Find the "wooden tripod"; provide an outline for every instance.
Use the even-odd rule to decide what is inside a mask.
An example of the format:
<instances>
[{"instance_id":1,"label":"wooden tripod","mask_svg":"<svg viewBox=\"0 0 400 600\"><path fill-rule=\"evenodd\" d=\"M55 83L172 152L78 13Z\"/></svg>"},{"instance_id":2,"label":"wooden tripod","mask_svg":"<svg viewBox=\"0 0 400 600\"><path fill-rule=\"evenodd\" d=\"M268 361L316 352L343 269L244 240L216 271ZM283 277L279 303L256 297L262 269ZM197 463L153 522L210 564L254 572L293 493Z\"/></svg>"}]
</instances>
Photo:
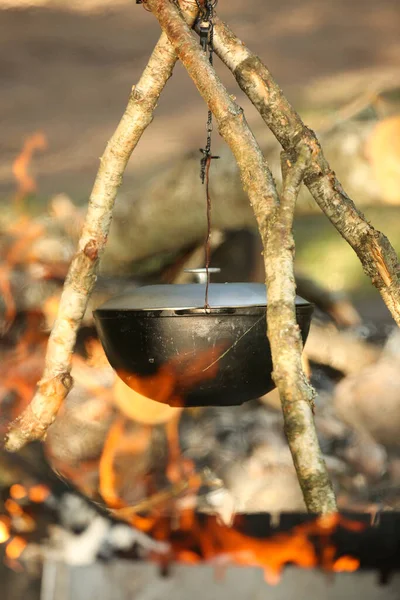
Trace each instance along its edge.
<instances>
[{"instance_id":1,"label":"wooden tripod","mask_svg":"<svg viewBox=\"0 0 400 600\"><path fill-rule=\"evenodd\" d=\"M70 267L59 306L58 316L49 339L44 373L34 398L19 419L12 424L6 440L6 449L15 452L31 440L43 438L72 386L71 361L77 334L91 293L95 284L99 261L107 240L115 200L127 163L143 132L151 122L159 97L179 57L217 121L219 133L232 150L240 171L242 183L254 212L263 245L268 302L267 321L274 366L274 380L279 390L285 422L285 429L307 508L310 512L329 513L336 510L336 501L318 442L313 419L313 391L303 372L301 360L302 344L295 316L295 283L293 271L294 242L292 234L293 215L298 192L303 181L322 210L357 254L364 269L380 292L395 321L400 325L400 269L395 251L386 237L372 226L345 193L326 160L314 133L305 126L259 58L253 54L216 15L213 21L214 47L219 57L231 71L283 148L282 159L283 191L278 195L272 174L240 107L231 98L204 54L192 29L200 7L204 7L206 0L145 0L146 6L158 20L163 32L137 85L133 87L126 110L101 159L78 249Z\"/></svg>"}]
</instances>

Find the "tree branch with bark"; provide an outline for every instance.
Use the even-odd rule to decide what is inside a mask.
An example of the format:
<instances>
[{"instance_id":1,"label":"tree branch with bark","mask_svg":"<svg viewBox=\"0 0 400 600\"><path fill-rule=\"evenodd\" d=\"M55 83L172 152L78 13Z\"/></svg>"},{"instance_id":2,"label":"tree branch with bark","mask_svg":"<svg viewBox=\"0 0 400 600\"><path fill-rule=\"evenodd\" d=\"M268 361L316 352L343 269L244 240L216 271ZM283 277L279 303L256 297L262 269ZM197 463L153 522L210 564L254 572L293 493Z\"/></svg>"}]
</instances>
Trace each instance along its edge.
<instances>
[{"instance_id":1,"label":"tree branch with bark","mask_svg":"<svg viewBox=\"0 0 400 600\"><path fill-rule=\"evenodd\" d=\"M272 216L268 221L266 234L263 238L265 271L268 294L267 315L268 331L274 368L273 378L279 392L284 418L285 431L306 505L310 512L327 513L336 511L336 501L319 444L315 428L313 414L313 403L315 392L308 382L304 372L301 358L303 346L299 327L296 320L295 300L296 296L296 287L293 264L295 246L292 230L295 206L302 181L311 158L309 147L302 145L293 163L286 154L282 154L283 187L279 205Z\"/></svg>"},{"instance_id":2,"label":"tree branch with bark","mask_svg":"<svg viewBox=\"0 0 400 600\"><path fill-rule=\"evenodd\" d=\"M304 174L304 182L317 203L332 223L357 254L365 272L378 290L396 322L400 327L400 268L396 252L385 235L373 227L346 194L325 158L321 147L313 131L306 127L297 113L285 97L282 91L258 56L253 53L236 36L217 16L214 22L214 46L217 54L234 75L239 85L249 98L286 152L292 152L300 142L308 146L311 152L311 161Z\"/></svg>"},{"instance_id":3,"label":"tree branch with bark","mask_svg":"<svg viewBox=\"0 0 400 600\"><path fill-rule=\"evenodd\" d=\"M166 35L162 34L137 85L133 87L127 107L117 128L109 142L101 159L99 168L89 202L88 210L79 242L78 250L72 261L65 283L58 310L58 314L49 339L46 355L44 372L34 397L24 412L11 426L6 438L5 447L11 451L17 451L30 441L43 438L48 428L53 422L62 403L73 385L71 374L72 358L78 331L85 313L88 301L95 285L100 257L103 253L109 232L114 204L128 160L145 130L151 122L160 95L172 73L177 57ZM196 0L181 0L188 23L193 24L198 12Z\"/></svg>"},{"instance_id":4,"label":"tree branch with bark","mask_svg":"<svg viewBox=\"0 0 400 600\"><path fill-rule=\"evenodd\" d=\"M204 54L184 18L191 24L197 11L197 0L181 0L181 8L170 0L146 0L146 4L158 20L164 31L137 86L133 90L126 110L103 155L92 193L77 253L72 261L61 298L58 315L49 340L45 371L32 402L17 422L12 425L6 442L8 450L17 450L27 442L44 436L72 385L71 360L79 328L95 283L99 260L107 240L115 199L126 165L144 130L150 123L159 97L179 57L216 119L220 133L232 151L239 168L243 187L249 197L264 248L264 263L268 293L267 323L274 368L273 376L281 397L286 433L307 508L311 512L328 513L336 510L336 501L318 442L313 419L313 392L303 372L301 360L302 342L296 321L295 300L296 289L293 271L294 244L292 230L294 208L303 179L321 208L358 255L365 270L381 293L395 320L400 323L399 267L395 253L386 237L371 226L344 192L325 159L315 135L304 125L264 66L222 22L216 19L214 31L215 47L223 61L234 73L239 84L255 105L285 150L282 162L283 190L279 199L273 177L254 136L247 124L242 110L231 98Z\"/></svg>"},{"instance_id":5,"label":"tree branch with bark","mask_svg":"<svg viewBox=\"0 0 400 600\"><path fill-rule=\"evenodd\" d=\"M302 153L293 170L289 168L283 195L280 203L272 175L255 138L247 124L243 112L232 99L198 45L175 5L164 0L147 0L147 5L155 15L197 88L216 118L219 132L231 149L239 166L243 186L248 195L256 219L263 244L268 296L267 322L274 367L274 379L280 391L287 437L307 509L311 512L328 513L336 511L336 502L315 429L312 410L314 393L303 372L301 360L302 346L295 310L295 284L293 272L293 240L291 232L295 203L307 162Z\"/></svg>"}]
</instances>

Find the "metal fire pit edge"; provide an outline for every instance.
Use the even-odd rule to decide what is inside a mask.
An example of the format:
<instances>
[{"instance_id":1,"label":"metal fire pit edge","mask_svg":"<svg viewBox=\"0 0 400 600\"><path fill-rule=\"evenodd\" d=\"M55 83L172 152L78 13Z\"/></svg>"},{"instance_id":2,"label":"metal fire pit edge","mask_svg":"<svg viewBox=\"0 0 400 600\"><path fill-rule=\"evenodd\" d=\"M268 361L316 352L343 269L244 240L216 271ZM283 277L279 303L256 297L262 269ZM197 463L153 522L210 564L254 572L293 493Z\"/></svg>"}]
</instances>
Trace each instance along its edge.
<instances>
[{"instance_id":1,"label":"metal fire pit edge","mask_svg":"<svg viewBox=\"0 0 400 600\"><path fill-rule=\"evenodd\" d=\"M40 600L86 600L91 597L100 600L203 600L207 598L214 600L258 600L267 596L269 600L337 600L352 600L361 596L363 600L400 600L400 512L382 512L371 526L371 513L362 513L341 512L341 516L355 522L363 523L366 527L361 531L353 531L343 526L338 527L332 537L339 555L349 555L360 559L360 569L352 573L324 573L319 567L307 570L288 565L284 570L279 584L272 586L265 581L261 568L243 567L232 565L222 570L205 563L195 565L171 564L166 572L156 563L119 558L108 561L98 561L88 566L73 566L47 559L44 565ZM278 533L287 532L297 526L314 520L315 516L302 513L282 513L277 525L269 514L245 515L243 531L248 535L260 539L267 539ZM199 523L211 517L198 515ZM243 527L243 514L240 521Z\"/></svg>"}]
</instances>

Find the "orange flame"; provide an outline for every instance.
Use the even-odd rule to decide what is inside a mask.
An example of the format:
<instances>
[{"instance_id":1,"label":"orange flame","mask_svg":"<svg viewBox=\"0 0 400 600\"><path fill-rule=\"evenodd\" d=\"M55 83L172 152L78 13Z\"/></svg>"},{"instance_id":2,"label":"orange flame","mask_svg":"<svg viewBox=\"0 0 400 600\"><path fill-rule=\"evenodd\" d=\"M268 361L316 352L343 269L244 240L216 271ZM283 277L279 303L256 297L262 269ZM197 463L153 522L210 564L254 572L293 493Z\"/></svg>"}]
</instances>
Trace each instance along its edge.
<instances>
[{"instance_id":1,"label":"orange flame","mask_svg":"<svg viewBox=\"0 0 400 600\"><path fill-rule=\"evenodd\" d=\"M18 184L18 189L16 195L16 202L20 203L27 195L36 191L37 187L35 179L29 175L28 170L30 164L35 150L45 150L47 147L47 140L45 135L41 131L33 134L26 139L22 150L13 163L12 170Z\"/></svg>"},{"instance_id":2,"label":"orange flame","mask_svg":"<svg viewBox=\"0 0 400 600\"><path fill-rule=\"evenodd\" d=\"M2 520L0 520L0 544L2 544L6 542L9 538L10 537L10 533L8 525Z\"/></svg>"},{"instance_id":3,"label":"orange flame","mask_svg":"<svg viewBox=\"0 0 400 600\"><path fill-rule=\"evenodd\" d=\"M335 561L332 568L334 572L353 572L358 569L360 565L360 561L356 558L350 556L344 555Z\"/></svg>"},{"instance_id":4,"label":"orange flame","mask_svg":"<svg viewBox=\"0 0 400 600\"><path fill-rule=\"evenodd\" d=\"M242 565L261 567L264 571L265 578L268 583L272 585L279 583L281 573L285 565L290 562L304 568L313 568L318 562L314 547L307 535L307 531L301 526L286 534L278 534L267 540L256 540L235 530L219 525L216 520L210 520L209 526L201 539L205 560L210 560L224 557L231 562Z\"/></svg>"},{"instance_id":5,"label":"orange flame","mask_svg":"<svg viewBox=\"0 0 400 600\"><path fill-rule=\"evenodd\" d=\"M38 328L36 319L36 326L31 325L33 315L27 317L27 328L15 347L8 354L0 364L0 404L5 393L12 392L15 397L14 401L6 407L2 407L3 415L2 413L3 420L0 424L0 435L4 433L4 429L10 421L14 419L20 414L30 401L34 393L36 385L43 371L44 358L47 336Z\"/></svg>"},{"instance_id":6,"label":"orange flame","mask_svg":"<svg viewBox=\"0 0 400 600\"><path fill-rule=\"evenodd\" d=\"M25 513L21 506L14 500L9 498L5 501L4 505L11 518L12 526L20 532L30 532L35 530L36 526L36 522L29 514Z\"/></svg>"},{"instance_id":7,"label":"orange flame","mask_svg":"<svg viewBox=\"0 0 400 600\"><path fill-rule=\"evenodd\" d=\"M108 506L117 514L126 508L126 504L118 493L118 479L114 464L116 458L119 453L130 449L135 454L145 450L150 441L151 431L151 427L142 427L141 433L136 432L132 440L126 439L125 426L125 421L122 417L117 419L110 429L104 446L99 466L99 490L102 497ZM129 522L142 531L147 531L151 530L157 520L153 518L142 517L133 513L125 518L121 516L125 520Z\"/></svg>"},{"instance_id":8,"label":"orange flame","mask_svg":"<svg viewBox=\"0 0 400 600\"><path fill-rule=\"evenodd\" d=\"M125 505L117 492L117 476L114 467L114 462L117 454L130 453L134 455L139 454L145 451L150 443L151 435L151 427L143 427L132 435L127 434L125 430L125 420L122 418L118 418L110 429L105 443L99 465L99 489L102 496L109 507L114 508L121 508Z\"/></svg>"},{"instance_id":9,"label":"orange flame","mask_svg":"<svg viewBox=\"0 0 400 600\"><path fill-rule=\"evenodd\" d=\"M127 453L137 457L147 450L151 440L152 427L142 425L131 432L125 430L126 420L121 417L110 428L100 461L99 470L99 490L102 497L115 515L144 531L151 531L155 526L160 534L159 524L161 519L157 516L167 508L173 499L181 497L183 493L194 493L199 487L201 482L200 477L195 473L192 461L183 461L176 446L177 419L172 429L168 432L169 426L167 424L167 438L169 442L170 466L167 471L172 485L160 491L156 491L144 500L140 501L133 506L127 504L118 492L119 475L115 463L117 458L122 454ZM151 480L144 474L144 481L151 490ZM164 528L165 538L168 534L168 528ZM150 516L142 516L138 513L146 513ZM195 515L193 509L190 519Z\"/></svg>"},{"instance_id":10,"label":"orange flame","mask_svg":"<svg viewBox=\"0 0 400 600\"><path fill-rule=\"evenodd\" d=\"M50 493L49 488L45 485L41 484L37 484L37 485L30 487L28 491L28 496L30 501L34 503L43 503L49 497Z\"/></svg>"},{"instance_id":11,"label":"orange flame","mask_svg":"<svg viewBox=\"0 0 400 600\"><path fill-rule=\"evenodd\" d=\"M184 521L179 522L179 535L175 536L173 530L165 531L166 523L160 533L163 540L170 535L175 559L193 564L204 560L220 565L232 563L262 568L267 582L276 585L280 580L281 574L286 564L291 563L303 568L311 568L321 565L325 570L335 572L356 570L360 564L358 559L350 556L343 556L335 560L336 549L332 542L331 537L339 526L355 531L361 531L366 527L361 523L349 520L337 514L321 517L312 522L299 525L287 533L279 533L267 539L255 539L246 535L234 528L230 528L219 523L216 518L208 518L203 526L193 520L186 529L183 527ZM310 537L318 537L321 555L317 551ZM157 527L151 532L159 539ZM236 525L240 524L240 519L236 519ZM196 547L200 550L191 550Z\"/></svg>"},{"instance_id":12,"label":"orange flame","mask_svg":"<svg viewBox=\"0 0 400 600\"><path fill-rule=\"evenodd\" d=\"M219 367L218 358L226 351L227 344L223 342L200 353L189 352L180 354L161 366L154 375L141 376L121 370L116 371L118 375L129 387L143 396L161 403L165 403L175 407L185 406L185 397L188 392L202 382L214 379L218 372Z\"/></svg>"},{"instance_id":13,"label":"orange flame","mask_svg":"<svg viewBox=\"0 0 400 600\"><path fill-rule=\"evenodd\" d=\"M287 534L278 534L267 540L256 540L243 535L235 530L223 527L215 521L210 522L211 527L207 532L207 536L202 536L204 555L213 558L223 553L236 563L262 567L267 581L272 584L279 582L284 565L290 562L304 568L316 567L319 561L314 545L310 541L309 536L318 536L322 546L322 564L328 570L355 570L359 565L359 561L355 558L348 556L332 561L336 551L330 539L332 535L340 525L352 531L362 531L366 525L345 518L336 513L318 518L313 522L300 525Z\"/></svg>"},{"instance_id":14,"label":"orange flame","mask_svg":"<svg viewBox=\"0 0 400 600\"><path fill-rule=\"evenodd\" d=\"M15 484L11 486L10 491L10 497L15 500L20 500L27 497L27 491L26 489L23 485L19 484Z\"/></svg>"},{"instance_id":15,"label":"orange flame","mask_svg":"<svg viewBox=\"0 0 400 600\"><path fill-rule=\"evenodd\" d=\"M103 499L110 508L118 508L122 506L122 503L116 490L116 475L113 466L115 456L117 452L118 443L124 431L122 419L118 419L110 429L104 445L102 454L99 465L99 490Z\"/></svg>"},{"instance_id":16,"label":"orange flame","mask_svg":"<svg viewBox=\"0 0 400 600\"><path fill-rule=\"evenodd\" d=\"M15 536L7 545L5 551L7 558L12 561L17 560L21 555L23 551L27 545L27 541L19 536Z\"/></svg>"},{"instance_id":17,"label":"orange flame","mask_svg":"<svg viewBox=\"0 0 400 600\"><path fill-rule=\"evenodd\" d=\"M8 498L5 502L4 504L5 508L10 515L15 516L20 516L24 513L21 507L16 501L11 499L12 498Z\"/></svg>"},{"instance_id":18,"label":"orange flame","mask_svg":"<svg viewBox=\"0 0 400 600\"><path fill-rule=\"evenodd\" d=\"M13 500L9 500L8 506L15 507L16 503L13 501L21 500L27 498L34 503L41 503L45 501L50 494L50 490L46 485L42 484L38 484L27 488L20 484L15 484L11 486L9 494L12 499ZM14 510L11 507L11 511L8 509L10 513Z\"/></svg>"}]
</instances>

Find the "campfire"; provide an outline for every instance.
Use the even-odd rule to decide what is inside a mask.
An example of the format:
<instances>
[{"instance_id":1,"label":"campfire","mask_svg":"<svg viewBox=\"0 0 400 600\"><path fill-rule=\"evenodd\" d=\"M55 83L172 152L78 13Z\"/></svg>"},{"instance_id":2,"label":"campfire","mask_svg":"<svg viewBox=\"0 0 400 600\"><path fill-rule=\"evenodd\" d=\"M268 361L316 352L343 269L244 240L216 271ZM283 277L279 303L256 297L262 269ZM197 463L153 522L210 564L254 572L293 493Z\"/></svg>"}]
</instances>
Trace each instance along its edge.
<instances>
[{"instance_id":1,"label":"campfire","mask_svg":"<svg viewBox=\"0 0 400 600\"><path fill-rule=\"evenodd\" d=\"M56 482L35 463L38 473L32 476L30 460L18 456L16 482L4 487L0 523L0 543L4 550L5 565L18 572L34 559L46 562L51 557L75 556L76 562L94 561L102 554L105 538L112 556L152 561L164 568L174 562L194 566L203 563L214 565L218 572L232 564L262 568L267 584L278 583L287 564L306 569L321 569L326 573L353 572L372 566L380 572L398 568L399 552L382 554L365 548L365 540L380 548L386 519L395 519L393 512L378 516L381 509L393 505L393 489L376 503L374 488L379 487L380 475L364 457L353 458L361 452L352 438L358 434L331 412L327 400L336 381L322 363L313 362L310 370L322 397L318 416L326 444L333 446L327 457L337 485L340 509L355 512L312 518L298 512L304 506L281 428L281 418L274 405L274 393L241 407L183 409L150 400L129 387L111 370L89 315L73 360L74 389L44 442L45 460L62 479ZM46 240L46 228L34 220L24 222L24 229L33 235L22 235L22 222L7 226L7 250L3 255L3 273L28 272L34 265L39 281L51 284L38 307L18 307L18 296L4 294L4 334L2 344L1 387L2 431L29 404L43 368L48 329L56 311L61 281L58 274L68 266L58 263L55 272L52 264L34 255L34 245ZM95 537L94 547L79 556L76 543L86 530ZM76 504L75 524L63 514L73 497ZM168 380L153 382L160 396L172 383ZM96 518L107 524L93 535ZM4 455L4 459L13 471L14 455ZM125 527L123 541L111 533ZM364 468L364 485L360 487L360 465ZM364 450L367 454L375 448L370 440ZM188 362L189 373L200 369ZM265 506L274 516L259 512ZM70 532L60 539L60 528ZM73 482L74 491L61 481ZM366 342L358 341L361 354ZM376 346L374 361L380 356Z\"/></svg>"},{"instance_id":2,"label":"campfire","mask_svg":"<svg viewBox=\"0 0 400 600\"><path fill-rule=\"evenodd\" d=\"M205 247L206 267L202 269L203 247L198 240L162 260L157 252L145 257L158 263L151 273L126 279L114 263L112 273L97 277L97 263L107 241L113 201L129 155L116 159L117 149L138 143L143 127L127 136L124 127L140 118L123 119L102 160L87 218L66 195L52 198L44 215L30 214L25 205L38 186L30 172L35 151L48 149L44 132L28 137L13 167L17 188L10 213L2 220L0 382L0 430L8 449L0 452L0 545L5 565L16 573L40 573L45 599L49 578L56 582L63 567L86 567L118 561L138 569L153 565L159 575L171 574L176 566L194 569L209 565L222 579L229 568L262 569L266 586L281 583L286 570L295 568L324 573L328 581L341 572L356 578L370 569L378 573L380 583L388 583L400 564L400 481L398 427L400 423L399 336L397 328L376 337L347 298L327 290L299 273L294 281L292 221L295 202L302 180L357 254L397 322L396 267L391 244L352 208L322 155L318 142L293 111L267 72L214 14L215 3L182 1L190 24L200 9L200 50L175 4L148 0L143 2L159 20L165 32L158 45L177 53L201 92L209 86L212 91L207 123L207 141L200 164L205 191L208 228ZM168 336L171 351L158 369L145 342L137 353L145 366L143 373L129 363L133 353L133 327L137 315L126 325L129 302L115 305L122 314L119 336L110 344L92 313L117 292L132 301L141 285L162 283L160 296L184 283L191 289L193 271L207 276L200 304L140 306L147 320L190 312L198 318L186 338L205 337L201 319L215 317L205 344L186 350L166 327L154 331L162 349ZM220 128L235 154L262 239L250 231L211 230L210 163L212 120L213 109ZM281 111L279 125L268 123L285 150L282 160L283 189L279 194L261 153L232 97L213 78L213 51L218 52L239 79L254 103L267 102L264 87L271 88L275 111ZM222 271L232 252L247 253L250 258L235 273L245 292L262 289L263 301L215 304L213 290L229 289L220 282L210 284L210 263L219 255ZM220 315L239 308L246 319L256 308L257 320L227 340L220 335ZM239 387L238 369L247 361L250 366L242 377L245 393L267 363L269 359L268 384L257 399L252 394L231 398ZM365 248L331 211L341 203L364 232ZM140 105L140 87L132 92L129 104L151 114L161 90L146 70L144 80L151 79L148 108ZM225 56L239 45L258 84L249 90L241 62L233 67ZM295 123L304 138L302 148L291 149L292 137L279 128ZM296 306L306 306L310 319L312 302L317 310L303 354L309 321L299 321ZM258 365L254 327L262 323L257 332L267 352ZM230 361L241 341L250 332L252 336L238 362ZM196 393L214 385L211 403L202 403ZM125 358L131 369L112 363L113 351ZM158 65L167 80L176 60ZM152 61L168 61L168 52L158 51ZM248 156L252 156L255 176L249 177ZM228 373L228 393L219 382ZM330 194L333 200L327 209L324 198ZM262 110L267 121L271 111ZM119 142L125 133L129 142Z\"/></svg>"}]
</instances>

